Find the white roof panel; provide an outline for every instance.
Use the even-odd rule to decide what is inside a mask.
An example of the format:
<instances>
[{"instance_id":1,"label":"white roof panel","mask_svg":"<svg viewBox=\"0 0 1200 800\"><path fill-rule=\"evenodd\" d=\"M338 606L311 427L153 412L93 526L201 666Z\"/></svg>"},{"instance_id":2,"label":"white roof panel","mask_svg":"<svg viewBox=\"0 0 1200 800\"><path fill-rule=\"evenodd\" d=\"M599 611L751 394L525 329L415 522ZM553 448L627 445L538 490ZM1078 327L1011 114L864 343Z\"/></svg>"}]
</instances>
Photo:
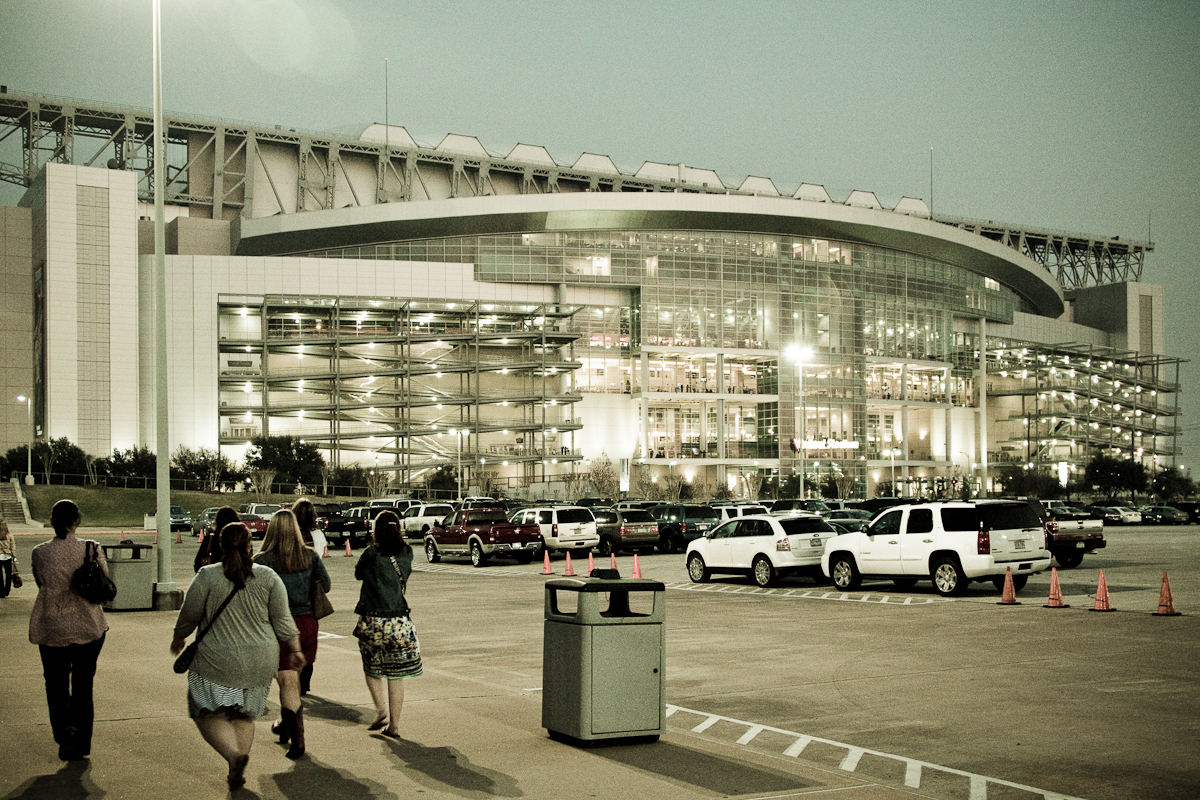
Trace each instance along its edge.
<instances>
[{"instance_id":1,"label":"white roof panel","mask_svg":"<svg viewBox=\"0 0 1200 800\"><path fill-rule=\"evenodd\" d=\"M545 148L541 146L522 144L517 144L506 158L515 160L549 165L553 166L557 164Z\"/></svg>"},{"instance_id":2,"label":"white roof panel","mask_svg":"<svg viewBox=\"0 0 1200 800\"><path fill-rule=\"evenodd\" d=\"M403 126L385 125L378 123L372 123L365 128L358 138L364 141L387 142L389 146L404 147L418 147L416 143Z\"/></svg>"},{"instance_id":3,"label":"white roof panel","mask_svg":"<svg viewBox=\"0 0 1200 800\"><path fill-rule=\"evenodd\" d=\"M457 152L486 157L490 155L476 137L453 134L447 134L435 149L440 151Z\"/></svg>"},{"instance_id":4,"label":"white roof panel","mask_svg":"<svg viewBox=\"0 0 1200 800\"><path fill-rule=\"evenodd\" d=\"M853 190L845 202L846 205L878 209L884 208L873 192L857 190Z\"/></svg>"},{"instance_id":5,"label":"white roof panel","mask_svg":"<svg viewBox=\"0 0 1200 800\"><path fill-rule=\"evenodd\" d=\"M907 214L913 216L929 218L931 214L929 207L924 200L918 198L902 197L893 210L898 213Z\"/></svg>"},{"instance_id":6,"label":"white roof panel","mask_svg":"<svg viewBox=\"0 0 1200 800\"><path fill-rule=\"evenodd\" d=\"M619 170L608 156L588 153L583 153L572 166L577 169L617 174L621 174Z\"/></svg>"},{"instance_id":7,"label":"white roof panel","mask_svg":"<svg viewBox=\"0 0 1200 800\"><path fill-rule=\"evenodd\" d=\"M793 196L793 198L813 201L818 202L831 203L832 200L824 187L820 185L802 183Z\"/></svg>"},{"instance_id":8,"label":"white roof panel","mask_svg":"<svg viewBox=\"0 0 1200 800\"><path fill-rule=\"evenodd\" d=\"M739 187L739 191L750 192L760 195L779 196L779 192L771 179L762 177L748 176Z\"/></svg>"}]
</instances>

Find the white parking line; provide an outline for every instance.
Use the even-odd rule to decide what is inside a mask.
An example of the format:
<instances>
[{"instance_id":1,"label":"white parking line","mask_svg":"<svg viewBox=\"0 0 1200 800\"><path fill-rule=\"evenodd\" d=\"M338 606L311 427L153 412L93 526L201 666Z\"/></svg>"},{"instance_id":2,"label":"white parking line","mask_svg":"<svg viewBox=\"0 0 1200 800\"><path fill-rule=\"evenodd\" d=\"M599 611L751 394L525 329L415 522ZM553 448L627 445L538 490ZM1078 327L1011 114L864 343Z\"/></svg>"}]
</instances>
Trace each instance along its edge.
<instances>
[{"instance_id":1,"label":"white parking line","mask_svg":"<svg viewBox=\"0 0 1200 800\"><path fill-rule=\"evenodd\" d=\"M665 583L666 588L687 591L746 594L767 595L788 598L858 602L877 604L904 605L926 605L949 602L955 602L952 598L932 597L897 596L871 593L855 594L817 590L809 590L751 587L735 585L710 583L702 584L680 582L676 583Z\"/></svg>"},{"instance_id":2,"label":"white parking line","mask_svg":"<svg viewBox=\"0 0 1200 800\"><path fill-rule=\"evenodd\" d=\"M736 745L748 746L763 730L792 738L792 743L780 752L784 756L799 757L810 743L815 742L846 750L838 768L843 771L855 773L863 756L868 755L905 764L904 786L920 790L924 778L940 773L965 777L969 782L969 800L987 800L990 787L1005 787L1041 796L1046 800L1084 800L1079 798L1000 779L975 774L918 760L768 726L667 704L665 711L668 719L679 713L702 717L701 722L687 729L694 733L703 733L717 723L722 722L744 727L745 731L735 741Z\"/></svg>"}]
</instances>

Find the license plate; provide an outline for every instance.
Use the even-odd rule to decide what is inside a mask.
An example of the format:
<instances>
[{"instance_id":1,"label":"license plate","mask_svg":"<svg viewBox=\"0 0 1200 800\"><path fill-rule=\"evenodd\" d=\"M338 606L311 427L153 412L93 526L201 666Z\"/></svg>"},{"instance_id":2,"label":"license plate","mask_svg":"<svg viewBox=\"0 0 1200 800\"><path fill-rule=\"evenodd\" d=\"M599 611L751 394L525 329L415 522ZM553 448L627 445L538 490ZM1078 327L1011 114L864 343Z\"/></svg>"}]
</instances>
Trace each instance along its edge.
<instances>
[{"instance_id":1,"label":"license plate","mask_svg":"<svg viewBox=\"0 0 1200 800\"><path fill-rule=\"evenodd\" d=\"M523 543L519 542L515 542L511 544L512 549L520 549L523 547Z\"/></svg>"},{"instance_id":2,"label":"license plate","mask_svg":"<svg viewBox=\"0 0 1200 800\"><path fill-rule=\"evenodd\" d=\"M1013 541L1014 549L1019 550L1026 550L1026 541L1017 539Z\"/></svg>"},{"instance_id":3,"label":"license plate","mask_svg":"<svg viewBox=\"0 0 1200 800\"><path fill-rule=\"evenodd\" d=\"M810 542L812 547L817 548L815 547L820 547L823 545L823 541L820 539L814 539Z\"/></svg>"}]
</instances>

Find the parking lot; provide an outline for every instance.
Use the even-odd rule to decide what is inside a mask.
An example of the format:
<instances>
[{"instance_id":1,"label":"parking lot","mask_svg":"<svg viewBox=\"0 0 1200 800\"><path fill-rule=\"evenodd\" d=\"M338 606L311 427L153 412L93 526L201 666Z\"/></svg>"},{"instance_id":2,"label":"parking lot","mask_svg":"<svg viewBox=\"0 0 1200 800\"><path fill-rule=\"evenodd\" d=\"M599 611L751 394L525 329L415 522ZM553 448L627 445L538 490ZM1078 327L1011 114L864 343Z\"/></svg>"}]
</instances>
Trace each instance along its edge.
<instances>
[{"instance_id":1,"label":"parking lot","mask_svg":"<svg viewBox=\"0 0 1200 800\"><path fill-rule=\"evenodd\" d=\"M666 697L670 735L652 749L599 751L602 757L642 780L680 790L654 789L659 796L791 796L844 786L877 787L863 797L1011 798L1064 796L1106 800L1195 796L1200 782L1200 702L1197 698L1200 590L1194 553L1200 527L1105 528L1109 547L1060 575L1066 609L1045 609L1050 576L1034 576L1013 606L998 606L999 594L990 583L974 584L962 598L942 598L927 581L902 592L889 583L864 583L860 591L845 594L799 577L762 590L748 578L719 578L708 584L690 583L681 554L640 556L642 575L667 583ZM545 745L535 714L541 687L544 578L539 563L522 566L500 560L477 570L464 558L428 565L419 552L409 590L428 674L410 685L405 714L413 739L422 740L424 720L454 720L458 758L494 769L497 744L479 745L470 713L450 704L471 697L474 709L518 701L522 714L510 722L534 751ZM100 664L98 712L113 730L136 719L144 734L166 725L203 759L209 755L182 714L180 692L143 691L131 707L114 706L113 687L170 669L165 649L174 615L166 612L111 613L113 631ZM353 559L334 551L328 559L336 614L326 620L313 694L338 703L329 725L370 706L355 665ZM45 714L34 647L23 643L13 599L4 601L4 650L20 657L22 668L8 669L0 698L0 743L19 750L41 737ZM459 786L445 776L417 784L431 796L635 796L590 771L541 784L514 768L504 770L515 782ZM1169 572L1178 617L1155 617L1164 570ZM1105 568L1113 614L1091 612L1099 569ZM117 661L117 639L135 632L146 641L137 659ZM195 542L175 546L175 579L186 586ZM6 796L33 797L28 779L12 773L0 786ZM262 732L252 768L288 769L274 758ZM322 737L332 736L317 713L310 749L322 760ZM305 797L304 793L259 788L261 796ZM22 564L38 537L20 536ZM621 555L618 566L627 577L633 559ZM560 576L566 564L559 557L552 568ZM394 796L383 789L362 796ZM758 766L734 770L725 763Z\"/></svg>"}]
</instances>

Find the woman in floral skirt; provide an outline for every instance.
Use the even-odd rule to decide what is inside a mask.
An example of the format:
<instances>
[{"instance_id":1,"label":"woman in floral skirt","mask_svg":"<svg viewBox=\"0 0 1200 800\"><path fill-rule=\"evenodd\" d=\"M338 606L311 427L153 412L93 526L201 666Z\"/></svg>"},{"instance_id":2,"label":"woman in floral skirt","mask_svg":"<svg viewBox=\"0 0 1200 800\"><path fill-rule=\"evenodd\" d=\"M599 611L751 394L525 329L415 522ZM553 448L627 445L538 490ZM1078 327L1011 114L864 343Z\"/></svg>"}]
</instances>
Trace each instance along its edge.
<instances>
[{"instance_id":1,"label":"woman in floral skirt","mask_svg":"<svg viewBox=\"0 0 1200 800\"><path fill-rule=\"evenodd\" d=\"M422 675L422 666L419 644L405 594L412 567L413 551L401 532L399 519L394 512L386 511L379 514L374 523L373 544L365 549L356 565L355 577L362 582L359 601L354 611L361 617L353 633L359 642L366 682L377 713L367 729L374 731L382 729L383 736L399 738L398 722L404 699L404 680Z\"/></svg>"}]
</instances>

